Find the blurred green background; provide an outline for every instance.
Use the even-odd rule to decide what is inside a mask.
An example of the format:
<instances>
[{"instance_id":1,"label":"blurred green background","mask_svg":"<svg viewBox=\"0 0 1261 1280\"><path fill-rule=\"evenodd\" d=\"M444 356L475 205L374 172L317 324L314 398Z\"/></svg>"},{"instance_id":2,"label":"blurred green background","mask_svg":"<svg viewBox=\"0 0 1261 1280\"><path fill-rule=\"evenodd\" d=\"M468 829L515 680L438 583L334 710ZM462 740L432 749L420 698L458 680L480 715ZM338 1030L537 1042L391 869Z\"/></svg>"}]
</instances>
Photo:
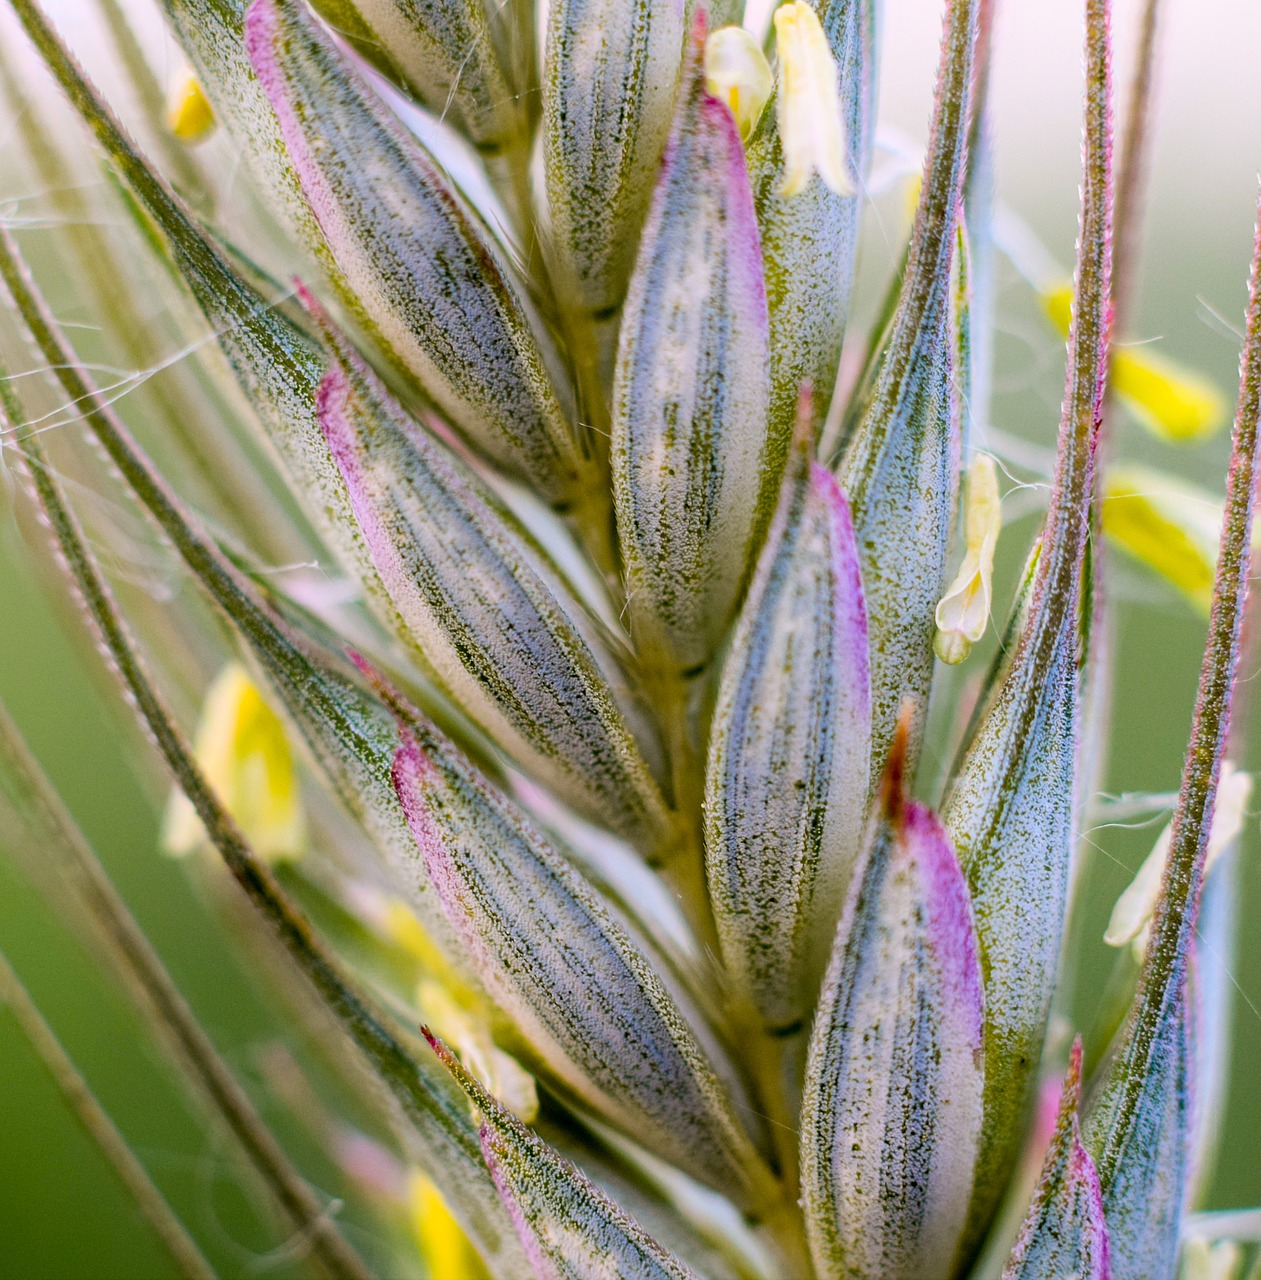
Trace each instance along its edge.
<instances>
[{"instance_id":1,"label":"blurred green background","mask_svg":"<svg viewBox=\"0 0 1261 1280\"><path fill-rule=\"evenodd\" d=\"M258 1086L258 1047L274 1039L300 1035L235 954L181 867L155 853L161 795L148 746L119 712L119 700L87 647L44 557L29 554L39 532L13 511L24 503L0 453L0 692L206 1026L247 1083ZM296 1272L272 1230L237 1184L232 1157L187 1107L137 1022L65 925L0 858L0 942L82 1070L216 1266L228 1276L283 1276ZM78 1130L9 1017L0 1011L0 1277L24 1280L164 1276L168 1264L104 1162ZM1190 183L1185 165L1158 151L1137 335L1161 339L1160 350L1208 373L1232 398L1244 295L1260 149L1254 118L1217 120L1205 138L1221 163ZM1203 622L1169 592L1140 571L1119 563L1113 582L1119 603L1114 724L1105 788L1112 793L1176 788L1203 638ZM1000 114L1020 68L1018 57L1005 62L1000 38L999 135L1003 195L1066 264L1071 261L1077 180L1076 67L1069 54L1041 66L1048 106L1031 145L1021 129L1033 115ZM1207 1203L1220 1207L1261 1204L1261 1110L1256 1103L1261 1043L1261 874L1257 819L1251 814L1244 841L1233 1060L1222 1147ZM1026 292L1005 275L999 301L998 388L991 419L1004 431L1050 446L1061 392L1062 352L1043 326ZM1093 832L1073 938L1091 977L1081 988L1078 1015L1083 1017L1111 958L1099 939L1114 900L1150 848L1160 824L1140 830L1105 829ZM924 2L891 19L885 54L895 65L884 117L920 135L923 125L923 49L935 39L937 5ZM1175 450L1122 423L1114 447L1119 455L1175 470L1221 491L1227 435L1193 450ZM279 1107L267 1112L330 1194L339 1188L309 1138ZM1024 553L1033 518L1015 525L1002 542L1006 582ZM1187 73L1174 44L1169 75L1176 89ZM351 1216L350 1233L369 1249L368 1228ZM1254 732L1245 765L1261 768Z\"/></svg>"}]
</instances>

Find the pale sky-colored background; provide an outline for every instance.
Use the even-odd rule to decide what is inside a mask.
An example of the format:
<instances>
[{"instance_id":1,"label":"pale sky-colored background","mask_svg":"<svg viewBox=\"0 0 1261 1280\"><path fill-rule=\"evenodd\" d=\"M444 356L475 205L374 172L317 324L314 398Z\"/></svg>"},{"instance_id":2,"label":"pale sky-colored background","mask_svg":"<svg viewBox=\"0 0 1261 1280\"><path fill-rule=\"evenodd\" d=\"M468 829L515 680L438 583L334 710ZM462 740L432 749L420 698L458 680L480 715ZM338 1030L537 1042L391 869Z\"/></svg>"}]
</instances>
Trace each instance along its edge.
<instances>
[{"instance_id":1,"label":"pale sky-colored background","mask_svg":"<svg viewBox=\"0 0 1261 1280\"><path fill-rule=\"evenodd\" d=\"M1177 256L1179 278L1208 281L1235 262L1241 282L1247 266L1261 160L1261 4L1256 0L1166 0L1158 85L1159 93L1146 276L1152 291L1160 289L1162 261ZM1000 193L1050 241L1062 259L1068 261L1072 245L1079 149L1082 78L1083 4L1073 0L998 0L993 92ZM940 31L941 0L890 0L886 5L880 120L922 138L925 132ZM1116 0L1113 21L1118 118L1129 82L1141 0Z\"/></svg>"},{"instance_id":2,"label":"pale sky-colored background","mask_svg":"<svg viewBox=\"0 0 1261 1280\"><path fill-rule=\"evenodd\" d=\"M1193 209L1202 191L1224 194L1223 181L1244 190L1261 164L1261 4L1256 0L1165 0L1160 116L1161 148L1156 181L1177 188L1179 203ZM1018 188L1058 193L1058 179L1076 158L1082 59L1083 4L1075 0L998 0L997 41L993 91L997 118L1002 121L1001 170ZM884 0L881 119L917 137L925 132L940 34L943 0ZM1128 83L1140 0L1113 0L1118 90ZM95 28L90 0L48 0L47 7L68 35ZM131 7L152 17L158 6L133 2Z\"/></svg>"},{"instance_id":3,"label":"pale sky-colored background","mask_svg":"<svg viewBox=\"0 0 1261 1280\"><path fill-rule=\"evenodd\" d=\"M1160 85L1158 185L1177 187L1180 202L1193 208L1206 190L1220 197L1222 181L1249 184L1261 163L1261 6L1255 0L1165 0ZM1002 172L1011 176L1011 189L1048 189L1075 159L1079 135L1071 125L1080 113L1084 5L1068 0L999 0L993 89L996 119L1002 122L1000 139ZM885 51L881 118L921 135L928 113L942 7L938 0L889 0L885 7ZM1115 0L1113 22L1118 90L1128 84L1141 0Z\"/></svg>"},{"instance_id":4,"label":"pale sky-colored background","mask_svg":"<svg viewBox=\"0 0 1261 1280\"><path fill-rule=\"evenodd\" d=\"M1185 255L1185 245L1250 226L1261 159L1261 0L1165 0L1157 142L1153 180L1161 202L1151 227L1158 246L1176 241ZM1066 257L1071 247L1075 186L1065 179L1077 169L1084 4L1076 0L998 0L993 96L996 117L1000 192L1017 197L1018 211L1053 239L1054 218L1068 216L1068 229L1054 246ZM944 0L884 0L880 121L920 140L926 132ZM1129 77L1141 0L1113 0L1118 116ZM97 29L91 0L48 0L48 7L91 64ZM162 38L157 5L133 2L155 44Z\"/></svg>"}]
</instances>

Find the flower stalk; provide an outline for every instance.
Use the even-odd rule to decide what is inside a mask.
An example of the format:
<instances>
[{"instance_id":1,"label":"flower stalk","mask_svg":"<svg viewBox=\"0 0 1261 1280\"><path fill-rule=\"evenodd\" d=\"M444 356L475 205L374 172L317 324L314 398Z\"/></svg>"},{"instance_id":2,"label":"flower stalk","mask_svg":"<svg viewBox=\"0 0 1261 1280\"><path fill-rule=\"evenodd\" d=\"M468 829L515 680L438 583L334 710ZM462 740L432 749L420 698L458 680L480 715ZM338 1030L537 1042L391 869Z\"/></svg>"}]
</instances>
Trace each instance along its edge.
<instances>
[{"instance_id":1,"label":"flower stalk","mask_svg":"<svg viewBox=\"0 0 1261 1280\"><path fill-rule=\"evenodd\" d=\"M1098 1165L1106 1213L1126 1251L1114 1274L1123 1277L1170 1265L1176 1249L1176 1218L1161 1220L1153 1211L1179 1209L1184 1196L1187 1075L1190 1069L1183 1042L1191 945L1198 915L1214 810L1229 732L1251 565L1251 545L1261 411L1261 221L1251 275L1239 393L1212 610L1193 723L1170 838L1170 850L1131 1015L1088 1122L1087 1139ZM1173 1169L1128 1165L1125 1154L1139 1132L1144 1132L1153 1157L1168 1145L1177 1153Z\"/></svg>"}]
</instances>

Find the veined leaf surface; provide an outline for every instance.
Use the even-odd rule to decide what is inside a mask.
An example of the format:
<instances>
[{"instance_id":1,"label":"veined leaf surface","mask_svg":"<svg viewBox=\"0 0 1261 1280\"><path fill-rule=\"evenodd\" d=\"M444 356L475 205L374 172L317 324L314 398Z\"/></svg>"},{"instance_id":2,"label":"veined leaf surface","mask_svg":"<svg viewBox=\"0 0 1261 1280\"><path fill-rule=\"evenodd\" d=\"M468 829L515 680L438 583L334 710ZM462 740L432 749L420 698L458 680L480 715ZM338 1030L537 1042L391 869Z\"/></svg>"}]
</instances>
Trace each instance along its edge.
<instances>
[{"instance_id":1,"label":"veined leaf surface","mask_svg":"<svg viewBox=\"0 0 1261 1280\"><path fill-rule=\"evenodd\" d=\"M69 512L53 469L44 464L38 445L28 445L33 482L94 624L181 785L197 787L214 815L199 809L229 867L271 919L281 938L402 1104L421 1148L430 1158L460 1219L487 1258L510 1268L519 1265L517 1248L476 1155L476 1143L466 1115L442 1080L416 1063L421 1078L398 1068L405 1051L340 976L304 920L284 900L284 896L211 794L147 674L73 515ZM194 524L87 376L31 280L9 234L0 227L0 275L30 333L106 453L257 658L286 705L306 712L295 716L320 761L332 765L331 784L362 805L367 829L388 839L389 809L402 819L396 800L379 807L373 803L389 792L388 754L382 761L374 731L381 723L381 707L317 656L308 655L258 599L255 590ZM420 892L418 906L444 932L445 922L431 893Z\"/></svg>"},{"instance_id":2,"label":"veined leaf surface","mask_svg":"<svg viewBox=\"0 0 1261 1280\"><path fill-rule=\"evenodd\" d=\"M794 461L725 662L711 729L707 782L705 838L708 879L725 965L771 1029L783 1030L807 1016L826 962L866 816L870 746L870 700L866 617L852 526L845 500L827 469L809 460L810 440L805 439Z\"/></svg>"},{"instance_id":3,"label":"veined leaf surface","mask_svg":"<svg viewBox=\"0 0 1261 1280\"><path fill-rule=\"evenodd\" d=\"M947 792L942 814L967 874L982 952L987 994L986 1056L987 1066L986 1121L970 1230L979 1237L1008 1179L1024 1128L1055 988L1075 839L1075 808L1080 751L1080 636L1083 619L1083 570L1092 568L1088 548L1094 467L1106 374L1111 252L1111 74L1105 2L1094 0L1088 5L1086 129L1083 152L1084 196L1072 335L1052 497L1023 624L990 690Z\"/></svg>"},{"instance_id":4,"label":"veined leaf surface","mask_svg":"<svg viewBox=\"0 0 1261 1280\"><path fill-rule=\"evenodd\" d=\"M625 558L632 630L647 660L678 673L705 666L728 626L749 566L767 458L768 324L758 235L740 135L728 106L706 94L699 53L694 51L681 92L673 133L643 238L623 320L614 389L612 459L617 526Z\"/></svg>"},{"instance_id":5,"label":"veined leaf surface","mask_svg":"<svg viewBox=\"0 0 1261 1280\"><path fill-rule=\"evenodd\" d=\"M603 1192L481 1087L445 1044L426 1031L435 1052L460 1083L478 1110L480 1140L484 1158L514 1223L535 1275L543 1280L697 1280L692 1271L660 1245Z\"/></svg>"},{"instance_id":6,"label":"veined leaf surface","mask_svg":"<svg viewBox=\"0 0 1261 1280\"><path fill-rule=\"evenodd\" d=\"M509 70L502 64L494 37L493 20L481 0L315 0L312 6L335 30L349 39L360 53L436 115L460 129L484 154L493 155L505 148L524 143L526 107L515 94ZM520 0L507 0L507 8L520 7Z\"/></svg>"},{"instance_id":7,"label":"veined leaf surface","mask_svg":"<svg viewBox=\"0 0 1261 1280\"><path fill-rule=\"evenodd\" d=\"M316 393L329 362L314 340L234 267L223 250L202 227L135 146L36 7L22 0L17 11L50 69L97 140L121 182L153 225L175 268L204 315L295 491L309 496L308 510L320 533L369 598L379 603L385 600L384 589L374 573L352 512L346 487L316 420ZM232 0L188 0L206 20L201 36L224 35L222 55L231 62L233 49L240 50L239 29L231 27Z\"/></svg>"},{"instance_id":8,"label":"veined leaf surface","mask_svg":"<svg viewBox=\"0 0 1261 1280\"><path fill-rule=\"evenodd\" d=\"M527 480L558 509L571 507L593 478L576 432L561 404L529 312L480 219L450 185L430 155L383 108L360 77L303 8L289 0L253 0L244 22L245 48L273 109L309 213L298 221L346 306L472 443L509 474Z\"/></svg>"},{"instance_id":9,"label":"veined leaf surface","mask_svg":"<svg viewBox=\"0 0 1261 1280\"><path fill-rule=\"evenodd\" d=\"M924 181L897 305L866 396L839 457L837 474L853 512L872 627L873 743L877 763L882 760L905 698L913 700L912 753L916 753L933 667L934 612L945 580L947 554L956 514L960 456L959 408L954 389L956 338L952 335L951 268L963 183L977 25L977 0L951 0L946 13L935 107Z\"/></svg>"},{"instance_id":10,"label":"veined leaf surface","mask_svg":"<svg viewBox=\"0 0 1261 1280\"><path fill-rule=\"evenodd\" d=\"M698 1017L686 1018L650 963L590 887L545 838L485 785L451 747L420 722L400 724L402 740L394 761L394 782L432 883L482 982L537 1055L539 1069L592 1109L701 1180L749 1206L768 1194L769 1172L733 1112L731 1097L697 1038Z\"/></svg>"},{"instance_id":11,"label":"veined leaf surface","mask_svg":"<svg viewBox=\"0 0 1261 1280\"><path fill-rule=\"evenodd\" d=\"M771 438L785 452L793 428L799 387L808 382L814 390L820 422L826 415L838 369L855 263L860 194L838 196L821 180L812 180L803 192L789 198L781 195L784 165L776 112L768 106L749 145L749 168L755 197L767 287L771 349ZM852 173L857 187L867 174L874 121L876 22L876 0L820 0L815 6L838 67Z\"/></svg>"},{"instance_id":12,"label":"veined leaf surface","mask_svg":"<svg viewBox=\"0 0 1261 1280\"><path fill-rule=\"evenodd\" d=\"M967 1212L981 1128L984 1063L982 1052L983 993L977 946L963 873L943 828L931 811L901 795L905 727L892 750L882 804L855 876L818 1008L807 1064L801 1143L803 1201L811 1253L822 1280L944 1280L952 1274Z\"/></svg>"},{"instance_id":13,"label":"veined leaf surface","mask_svg":"<svg viewBox=\"0 0 1261 1280\"><path fill-rule=\"evenodd\" d=\"M543 80L543 148L545 179L559 276L595 320L604 319L621 304L634 261L637 243L669 130L684 48L685 20L683 0L554 0L550 3Z\"/></svg>"},{"instance_id":14,"label":"veined leaf surface","mask_svg":"<svg viewBox=\"0 0 1261 1280\"><path fill-rule=\"evenodd\" d=\"M1194 1088L1191 1145L1192 1204L1199 1200L1213 1174L1227 1115L1226 1098L1230 1083L1235 973L1239 957L1240 873L1240 842L1233 839L1216 864L1207 869L1190 978Z\"/></svg>"},{"instance_id":15,"label":"veined leaf surface","mask_svg":"<svg viewBox=\"0 0 1261 1280\"><path fill-rule=\"evenodd\" d=\"M1018 1237L1003 1273L1003 1280L1110 1280L1110 1246L1097 1170L1081 1139L1078 1113L1081 1076L1081 1039L1074 1045L1051 1146L1044 1161L1040 1179Z\"/></svg>"},{"instance_id":16,"label":"veined leaf surface","mask_svg":"<svg viewBox=\"0 0 1261 1280\"><path fill-rule=\"evenodd\" d=\"M1188 1039L1190 1012L1185 991L1165 1012L1157 1035L1151 1041L1139 1077L1132 1062L1124 1061L1134 1044L1127 1026L1120 1048L1121 1060L1109 1067L1097 1093L1091 1098L1084 1125L1084 1143L1098 1164L1105 1156L1113 1159L1103 1191L1103 1207L1111 1239L1112 1261L1110 1280L1139 1280L1176 1273L1179 1248L1178 1227L1187 1208L1192 1128L1192 1055ZM1125 1147L1114 1144L1120 1114L1126 1115ZM1139 1087L1130 1089L1131 1078Z\"/></svg>"},{"instance_id":17,"label":"veined leaf surface","mask_svg":"<svg viewBox=\"0 0 1261 1280\"><path fill-rule=\"evenodd\" d=\"M322 311L313 312L335 360L318 394L318 419L343 475L367 550L407 634L457 701L519 762L590 818L650 847L666 823L665 804L591 649L598 641L594 623L581 630L575 620L581 611L516 522L485 485L412 421ZM618 659L607 649L599 655L610 669Z\"/></svg>"},{"instance_id":18,"label":"veined leaf surface","mask_svg":"<svg viewBox=\"0 0 1261 1280\"><path fill-rule=\"evenodd\" d=\"M1086 1119L1086 1142L1097 1162L1113 1244L1113 1276L1122 1280L1174 1272L1191 1172L1193 1057L1187 1029L1192 1017L1188 980L1216 803L1229 733L1252 562L1253 513L1261 422L1261 229L1254 250L1239 394L1208 641L1201 670L1195 717L1169 840L1169 852L1133 1007Z\"/></svg>"},{"instance_id":19,"label":"veined leaf surface","mask_svg":"<svg viewBox=\"0 0 1261 1280\"><path fill-rule=\"evenodd\" d=\"M293 167L278 136L276 118L252 70L242 38L242 25L249 0L162 0L167 16L182 50L195 71L199 85L210 101L216 117L243 147L261 185L285 217L309 219Z\"/></svg>"}]
</instances>

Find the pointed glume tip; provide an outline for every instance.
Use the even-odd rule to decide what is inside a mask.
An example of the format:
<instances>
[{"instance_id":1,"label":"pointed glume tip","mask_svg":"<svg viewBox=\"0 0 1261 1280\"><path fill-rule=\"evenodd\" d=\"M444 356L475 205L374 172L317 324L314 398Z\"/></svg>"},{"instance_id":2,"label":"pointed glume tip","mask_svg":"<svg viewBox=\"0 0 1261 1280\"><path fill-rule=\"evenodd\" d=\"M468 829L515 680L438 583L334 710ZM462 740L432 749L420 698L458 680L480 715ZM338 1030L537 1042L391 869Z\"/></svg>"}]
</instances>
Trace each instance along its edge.
<instances>
[{"instance_id":1,"label":"pointed glume tip","mask_svg":"<svg viewBox=\"0 0 1261 1280\"><path fill-rule=\"evenodd\" d=\"M906 782L905 775L909 746L910 730L915 708L908 701L902 708L893 736L881 784L881 800L884 813L894 827L899 828L903 825L906 805Z\"/></svg>"}]
</instances>

